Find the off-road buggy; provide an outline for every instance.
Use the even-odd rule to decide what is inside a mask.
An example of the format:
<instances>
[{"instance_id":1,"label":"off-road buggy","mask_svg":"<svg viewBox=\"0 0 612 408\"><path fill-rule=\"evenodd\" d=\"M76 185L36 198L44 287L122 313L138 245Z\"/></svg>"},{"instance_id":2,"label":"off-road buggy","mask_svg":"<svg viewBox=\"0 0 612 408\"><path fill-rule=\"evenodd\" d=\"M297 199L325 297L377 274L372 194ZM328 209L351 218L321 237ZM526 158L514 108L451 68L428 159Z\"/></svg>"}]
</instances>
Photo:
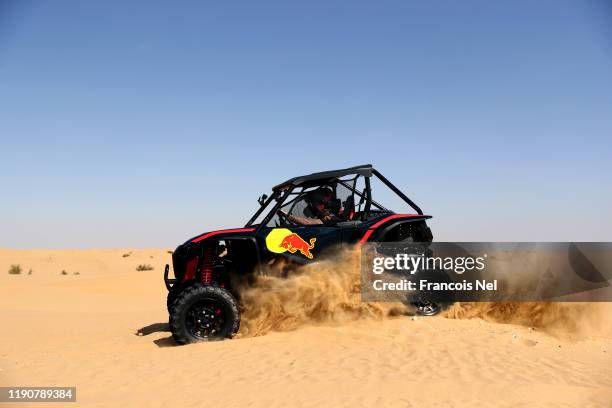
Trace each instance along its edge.
<instances>
[{"instance_id":1,"label":"off-road buggy","mask_svg":"<svg viewBox=\"0 0 612 408\"><path fill-rule=\"evenodd\" d=\"M289 265L298 265L318 261L325 253L366 242L393 242L400 241L431 242L433 236L425 221L432 216L422 214L422 210L370 164L346 169L322 172L292 178L274 187L270 196L264 195L258 199L260 207L243 228L212 231L197 236L177 247L172 256L174 278L169 277L169 265L165 266L164 279L168 291L167 304L171 331L175 340L181 344L204 340L230 338L238 331L240 323L239 288L249 284L257 273L263 273L272 262L281 261ZM384 186L411 208L412 213L401 214L395 213L372 198L373 181ZM322 192L329 195L327 205L333 216L312 225L301 225L296 221L306 218L315 220L313 197ZM416 305L420 314L435 314L440 307L431 302L424 302Z\"/></svg>"}]
</instances>

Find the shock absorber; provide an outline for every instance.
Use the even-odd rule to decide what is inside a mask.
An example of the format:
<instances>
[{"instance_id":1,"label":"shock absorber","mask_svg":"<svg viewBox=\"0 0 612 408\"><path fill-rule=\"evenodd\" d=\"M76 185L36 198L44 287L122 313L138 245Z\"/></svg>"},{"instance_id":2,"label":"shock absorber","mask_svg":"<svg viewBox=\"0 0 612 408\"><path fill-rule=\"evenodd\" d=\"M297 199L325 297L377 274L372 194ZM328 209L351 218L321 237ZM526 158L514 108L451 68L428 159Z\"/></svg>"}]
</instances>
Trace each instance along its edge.
<instances>
[{"instance_id":1,"label":"shock absorber","mask_svg":"<svg viewBox=\"0 0 612 408\"><path fill-rule=\"evenodd\" d=\"M203 258L201 268L201 280L202 284L206 284L208 285L212 284L213 280L214 251L213 247L207 246L203 250Z\"/></svg>"}]
</instances>

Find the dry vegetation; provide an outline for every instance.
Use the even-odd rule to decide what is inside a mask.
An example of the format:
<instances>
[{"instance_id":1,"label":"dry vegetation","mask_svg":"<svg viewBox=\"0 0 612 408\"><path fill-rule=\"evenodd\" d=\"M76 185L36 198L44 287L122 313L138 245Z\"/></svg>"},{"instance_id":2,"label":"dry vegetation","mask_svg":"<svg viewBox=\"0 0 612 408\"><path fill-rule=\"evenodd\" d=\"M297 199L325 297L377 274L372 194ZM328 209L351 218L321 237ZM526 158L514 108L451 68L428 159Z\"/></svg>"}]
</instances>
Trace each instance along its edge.
<instances>
[{"instance_id":1,"label":"dry vegetation","mask_svg":"<svg viewBox=\"0 0 612 408\"><path fill-rule=\"evenodd\" d=\"M21 274L22 270L20 265L18 264L14 264L10 266L8 273L12 275L16 275ZM31 270L30 271L31 273Z\"/></svg>"}]
</instances>

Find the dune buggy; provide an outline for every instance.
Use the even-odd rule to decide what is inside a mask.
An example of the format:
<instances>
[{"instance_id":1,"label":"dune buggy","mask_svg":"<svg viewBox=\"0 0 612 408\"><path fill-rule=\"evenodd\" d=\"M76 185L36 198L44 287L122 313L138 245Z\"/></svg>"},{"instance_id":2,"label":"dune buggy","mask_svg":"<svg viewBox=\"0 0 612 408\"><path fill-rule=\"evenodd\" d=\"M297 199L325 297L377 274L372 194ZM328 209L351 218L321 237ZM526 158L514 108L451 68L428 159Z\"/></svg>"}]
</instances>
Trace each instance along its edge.
<instances>
[{"instance_id":1,"label":"dune buggy","mask_svg":"<svg viewBox=\"0 0 612 408\"><path fill-rule=\"evenodd\" d=\"M164 279L168 291L167 304L172 335L179 344L233 337L240 325L239 288L249 284L257 273L263 273L267 266L280 260L287 265L299 265L317 261L327 252L370 241L379 242L411 241L416 242L431 242L432 234L425 220L432 217L423 213L420 208L380 173L369 164L345 169L321 172L292 178L274 187L270 195L263 195L258 200L260 207L244 227L207 232L190 239L176 248L172 256L174 278L169 277L170 265L165 266ZM395 213L372 198L373 181L384 186L411 208L411 213ZM440 307L431 302L424 302L415 306L421 314L435 314Z\"/></svg>"}]
</instances>

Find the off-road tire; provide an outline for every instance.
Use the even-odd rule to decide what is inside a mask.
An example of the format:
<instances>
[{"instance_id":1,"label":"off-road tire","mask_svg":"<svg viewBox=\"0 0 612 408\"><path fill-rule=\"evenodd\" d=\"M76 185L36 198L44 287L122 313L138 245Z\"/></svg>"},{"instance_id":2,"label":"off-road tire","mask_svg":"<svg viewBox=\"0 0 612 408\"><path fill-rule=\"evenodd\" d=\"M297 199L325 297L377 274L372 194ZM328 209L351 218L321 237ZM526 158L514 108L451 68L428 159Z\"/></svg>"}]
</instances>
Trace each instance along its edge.
<instances>
[{"instance_id":1,"label":"off-road tire","mask_svg":"<svg viewBox=\"0 0 612 408\"><path fill-rule=\"evenodd\" d=\"M447 302L412 302L411 304L416 310L416 314L420 316L434 316L440 313L449 307L451 303Z\"/></svg>"},{"instance_id":2,"label":"off-road tire","mask_svg":"<svg viewBox=\"0 0 612 408\"><path fill-rule=\"evenodd\" d=\"M240 325L240 315L238 303L231 293L225 289L214 286L206 286L198 284L193 286L188 287L178 294L172 305L170 312L170 327L174 340L180 344L187 344L202 341L221 340L226 338L230 338L237 333ZM203 336L198 336L195 332L193 318L196 308L202 304L212 304L221 311L222 319L222 324L217 332Z\"/></svg>"},{"instance_id":3,"label":"off-road tire","mask_svg":"<svg viewBox=\"0 0 612 408\"><path fill-rule=\"evenodd\" d=\"M174 291L169 291L167 297L167 309L170 314L172 314L172 310L174 302L177 298L177 295L178 293Z\"/></svg>"},{"instance_id":4,"label":"off-road tire","mask_svg":"<svg viewBox=\"0 0 612 408\"><path fill-rule=\"evenodd\" d=\"M416 314L420 316L433 316L439 314L451 306L454 302L454 294L450 291L419 291L409 297L408 303L415 308ZM426 280L429 282L444 283L448 283L452 282L451 278L446 272L437 270L431 271L420 271L419 273L412 275L412 279Z\"/></svg>"}]
</instances>

